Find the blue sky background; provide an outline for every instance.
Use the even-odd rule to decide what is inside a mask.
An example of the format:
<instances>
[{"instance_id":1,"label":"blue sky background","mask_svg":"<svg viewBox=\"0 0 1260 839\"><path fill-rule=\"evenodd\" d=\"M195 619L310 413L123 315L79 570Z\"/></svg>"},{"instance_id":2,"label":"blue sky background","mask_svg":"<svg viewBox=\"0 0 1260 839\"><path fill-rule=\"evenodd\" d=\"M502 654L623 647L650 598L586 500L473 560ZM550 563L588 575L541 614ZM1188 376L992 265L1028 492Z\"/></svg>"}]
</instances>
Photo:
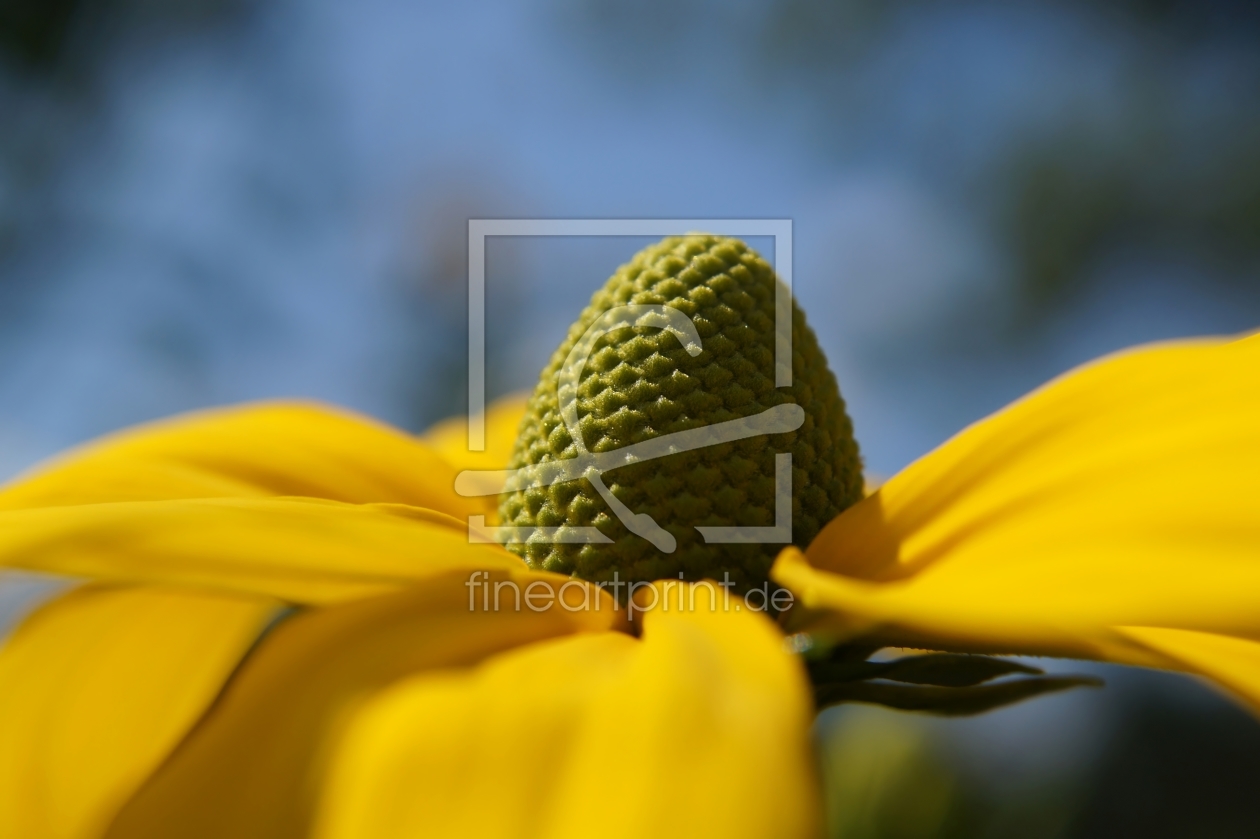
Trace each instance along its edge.
<instances>
[{"instance_id":1,"label":"blue sky background","mask_svg":"<svg viewBox=\"0 0 1260 839\"><path fill-rule=\"evenodd\" d=\"M971 185L987 157L1051 121L1117 108L1127 45L1098 20L1029 3L1012 10L969 5L900 19L857 62L858 90L822 100L793 76L767 83L716 34L703 26L653 49L596 27L581 7L557 3L424 6L379 0L348 5L311 0L252 6L204 29L160 39L140 26L104 37L88 95L57 97L52 85L10 86L18 124L32 134L57 135L53 164L35 188L8 189L9 214L31 223L4 268L13 316L0 337L0 410L8 468L112 428L198 406L277 396L308 396L345 404L414 428L459 408L454 356L461 354L463 220L470 216L625 217L788 217L796 221L797 294L842 380L871 469L888 474L973 420L1075 363L1138 341L1249 328L1257 311L1215 284L1194 282L1204 266L1121 251L1089 269L1100 281L1038 323L1034 338L977 351L948 352L939 337L962 312L1000 321L1009 298L1004 249ZM585 298L639 243L523 243L492 259L489 285L510 300L490 386L498 390L526 387Z\"/></svg>"}]
</instances>

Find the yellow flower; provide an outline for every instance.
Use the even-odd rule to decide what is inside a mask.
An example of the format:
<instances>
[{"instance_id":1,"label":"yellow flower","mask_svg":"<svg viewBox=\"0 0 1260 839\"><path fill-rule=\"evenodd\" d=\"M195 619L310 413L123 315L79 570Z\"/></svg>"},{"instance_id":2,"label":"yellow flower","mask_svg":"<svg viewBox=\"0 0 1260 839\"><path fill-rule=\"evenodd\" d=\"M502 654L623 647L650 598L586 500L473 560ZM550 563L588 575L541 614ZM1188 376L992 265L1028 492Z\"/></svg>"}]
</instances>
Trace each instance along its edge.
<instances>
[{"instance_id":1,"label":"yellow flower","mask_svg":"<svg viewBox=\"0 0 1260 839\"><path fill-rule=\"evenodd\" d=\"M807 737L813 711L804 674L770 620L747 612L657 610L646 615L642 639L626 633L625 610L588 583L534 571L497 545L469 544L467 516L485 509L452 491L458 465L503 461L521 404L509 402L490 413L490 451L471 458L444 428L422 440L345 413L305 405L266 405L200 414L128 432L75 452L0 493L0 556L5 566L95 579L35 611L0 650L0 835L19 837L396 837L426 835L809 835L817 830L819 804ZM577 587L599 608L470 610L470 574L488 581ZM284 606L303 608L258 639Z\"/></svg>"},{"instance_id":2,"label":"yellow flower","mask_svg":"<svg viewBox=\"0 0 1260 839\"><path fill-rule=\"evenodd\" d=\"M595 585L533 570L497 545L469 543L467 518L488 508L452 490L460 469L504 467L523 405L509 400L490 411L486 453L465 452L461 422L416 438L352 415L309 405L279 404L203 413L127 432L71 453L0 491L0 566L88 580L33 612L0 649L0 835L18 837L302 837L368 839L438 835L549 836L811 836L820 830L820 799L808 740L814 705L805 668L775 623L748 610L652 608L634 633L612 598ZM1046 654L1172 668L1205 675L1260 708L1260 338L1172 343L1123 353L1075 371L965 431L832 520L806 550L785 549L771 575L798 596L787 627L833 643L993 653ZM587 608L483 610L476 602L496 585L524 587L536 582L584 600Z\"/></svg>"},{"instance_id":3,"label":"yellow flower","mask_svg":"<svg viewBox=\"0 0 1260 839\"><path fill-rule=\"evenodd\" d=\"M914 463L828 525L803 553L789 547L778 559L772 576L794 591L812 614L797 622L838 638L862 637L867 643L1084 658L1180 670L1209 677L1257 711L1260 702L1260 336L1164 343L1120 353L1070 372L966 430Z\"/></svg>"}]
</instances>

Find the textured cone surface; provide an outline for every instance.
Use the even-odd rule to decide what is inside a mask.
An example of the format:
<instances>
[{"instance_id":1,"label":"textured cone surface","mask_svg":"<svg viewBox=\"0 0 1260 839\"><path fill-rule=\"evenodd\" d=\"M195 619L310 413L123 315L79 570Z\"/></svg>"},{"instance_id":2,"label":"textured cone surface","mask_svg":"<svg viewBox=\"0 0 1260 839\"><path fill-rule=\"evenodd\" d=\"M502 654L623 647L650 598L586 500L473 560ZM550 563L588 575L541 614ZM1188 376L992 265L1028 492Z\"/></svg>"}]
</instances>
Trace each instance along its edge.
<instances>
[{"instance_id":1,"label":"textured cone surface","mask_svg":"<svg viewBox=\"0 0 1260 839\"><path fill-rule=\"evenodd\" d=\"M831 518L862 497L863 481L858 451L837 383L801 311L793 303L792 387L775 389L775 272L759 255L737 240L705 235L669 238L640 252L595 294L545 368L522 421L510 467L524 469L500 501L501 524L525 527L596 526L613 544L561 544L532 539L508 546L534 567L597 581L612 580L615 570L623 581L673 578L722 580L726 571L739 591L762 585L782 544L706 544L695 526L771 526L775 524L775 453L792 453L792 543L804 547ZM670 331L648 327L628 327L609 332L594 346L579 383L577 404L580 430L589 452L606 452L662 435L753 415L785 402L804 408L805 422L796 432L762 436L671 455L607 471L602 477L614 496L635 513L649 515L678 541L674 553L663 553L645 539L629 532L586 479L529 488L532 465L578 456L559 411L556 378L573 346L596 319L611 308L629 304L663 304L680 310L692 319L703 342L703 353L693 358Z\"/></svg>"}]
</instances>

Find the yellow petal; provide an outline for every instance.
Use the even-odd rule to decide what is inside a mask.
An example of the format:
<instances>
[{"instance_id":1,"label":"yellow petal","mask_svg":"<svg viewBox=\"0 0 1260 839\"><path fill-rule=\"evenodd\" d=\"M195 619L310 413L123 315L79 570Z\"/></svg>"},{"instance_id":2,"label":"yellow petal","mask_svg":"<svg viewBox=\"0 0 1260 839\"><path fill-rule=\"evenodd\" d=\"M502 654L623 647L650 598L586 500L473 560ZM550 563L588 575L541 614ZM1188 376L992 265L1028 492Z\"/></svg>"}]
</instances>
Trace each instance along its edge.
<instances>
[{"instance_id":1,"label":"yellow petal","mask_svg":"<svg viewBox=\"0 0 1260 839\"><path fill-rule=\"evenodd\" d=\"M496 545L470 543L466 524L439 513L396 505L355 505L309 499L277 498L218 498L83 505L0 511L0 566L118 581L160 582L272 597L296 603L322 603L384 592L453 569L523 569L521 560Z\"/></svg>"},{"instance_id":2,"label":"yellow petal","mask_svg":"<svg viewBox=\"0 0 1260 839\"><path fill-rule=\"evenodd\" d=\"M455 417L442 421L428 430L421 439L441 455L457 470L497 470L506 468L514 445L529 393L518 393L501 398L488 406L485 417L485 451L472 453L468 449L468 423L466 417Z\"/></svg>"},{"instance_id":3,"label":"yellow petal","mask_svg":"<svg viewBox=\"0 0 1260 839\"><path fill-rule=\"evenodd\" d=\"M1118 631L1155 652L1168 658L1165 666L1198 674L1213 680L1247 704L1260 714L1260 642L1228 636L1184 630L1153 627L1120 627Z\"/></svg>"},{"instance_id":4,"label":"yellow petal","mask_svg":"<svg viewBox=\"0 0 1260 839\"><path fill-rule=\"evenodd\" d=\"M279 403L201 412L122 432L65 454L0 492L0 509L109 502L244 496L306 496L355 503L398 503L438 510L457 517L483 511L479 500L462 498L453 492L455 470L435 451L404 433L351 413L314 405Z\"/></svg>"},{"instance_id":5,"label":"yellow petal","mask_svg":"<svg viewBox=\"0 0 1260 839\"><path fill-rule=\"evenodd\" d=\"M643 640L612 634L562 639L503 654L471 672L434 675L408 680L378 697L359 713L338 751L315 836L321 839L397 839L420 836L570 837L797 837L817 835L820 807L807 735L813 713L804 674L771 621L747 611L709 611L701 590L696 611L654 610L646 616Z\"/></svg>"},{"instance_id":6,"label":"yellow petal","mask_svg":"<svg viewBox=\"0 0 1260 839\"><path fill-rule=\"evenodd\" d=\"M793 590L827 630L912 646L1069 655L1157 665L1167 660L1115 627L1160 627L1260 639L1260 339L1231 342L1205 340L1154 346L1114 356L1075 371L968 429L888 481L881 489L831 522L808 549L808 561L790 549L777 562L773 577Z\"/></svg>"},{"instance_id":7,"label":"yellow petal","mask_svg":"<svg viewBox=\"0 0 1260 839\"><path fill-rule=\"evenodd\" d=\"M244 664L213 709L180 748L121 812L108 834L110 839L230 837L234 839L306 837L330 746L356 707L373 693L403 677L427 670L468 666L506 648L580 631L605 630L621 624L605 594L600 611L553 608L543 611L477 608L479 590L468 587L468 574L445 575L403 592L314 610L279 624ZM522 587L537 579L557 586L570 581L562 576L523 573L516 579ZM447 724L443 719L425 721L437 729Z\"/></svg>"},{"instance_id":8,"label":"yellow petal","mask_svg":"<svg viewBox=\"0 0 1260 839\"><path fill-rule=\"evenodd\" d=\"M87 586L60 597L34 612L0 648L0 836L28 839L88 839L100 836L119 807L176 745L216 697L223 684L276 609L278 604L171 590Z\"/></svg>"}]
</instances>

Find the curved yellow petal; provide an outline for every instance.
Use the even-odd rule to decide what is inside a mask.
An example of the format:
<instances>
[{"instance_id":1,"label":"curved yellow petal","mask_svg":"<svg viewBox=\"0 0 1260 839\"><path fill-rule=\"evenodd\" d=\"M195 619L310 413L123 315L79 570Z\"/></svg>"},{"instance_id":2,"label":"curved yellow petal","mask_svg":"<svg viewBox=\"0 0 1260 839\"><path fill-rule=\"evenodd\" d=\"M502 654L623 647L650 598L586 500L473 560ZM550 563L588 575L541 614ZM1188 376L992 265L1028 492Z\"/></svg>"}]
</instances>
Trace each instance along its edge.
<instances>
[{"instance_id":1,"label":"curved yellow petal","mask_svg":"<svg viewBox=\"0 0 1260 839\"><path fill-rule=\"evenodd\" d=\"M1213 680L1260 713L1260 642L1230 636L1158 627L1118 627L1119 632L1154 652L1167 658L1166 667L1195 673Z\"/></svg>"},{"instance_id":2,"label":"curved yellow petal","mask_svg":"<svg viewBox=\"0 0 1260 839\"><path fill-rule=\"evenodd\" d=\"M784 551L772 576L795 591L819 625L845 636L863 635L903 645L1092 657L1158 666L1167 660L1116 627L1163 627L1260 640L1260 339L1232 342L1206 340L1153 346L1114 356L1074 371L966 430L888 481L881 489L830 523L806 552Z\"/></svg>"},{"instance_id":3,"label":"curved yellow petal","mask_svg":"<svg viewBox=\"0 0 1260 839\"><path fill-rule=\"evenodd\" d=\"M364 417L312 404L269 403L190 414L121 432L62 455L0 491L0 510L90 503L167 500L185 498L259 496L306 496L352 503L398 503L438 510L457 517L483 511L479 500L459 497L453 489L456 470L439 454L415 438Z\"/></svg>"},{"instance_id":4,"label":"curved yellow petal","mask_svg":"<svg viewBox=\"0 0 1260 839\"><path fill-rule=\"evenodd\" d=\"M183 500L81 505L0 511L0 566L118 581L168 583L273 597L295 603L322 603L385 592L454 569L523 569L521 560L494 544L470 544L467 524L436 512L395 505L355 505L301 498L215 498Z\"/></svg>"},{"instance_id":5,"label":"curved yellow petal","mask_svg":"<svg viewBox=\"0 0 1260 839\"><path fill-rule=\"evenodd\" d=\"M749 611L709 611L702 591L695 611L655 610L647 614L642 641L614 634L567 638L506 653L469 672L431 675L403 682L371 702L357 715L338 752L315 835L321 839L397 839L420 836L573 837L804 837L818 834L820 809L808 734L813 711L804 674L770 621Z\"/></svg>"},{"instance_id":6,"label":"curved yellow petal","mask_svg":"<svg viewBox=\"0 0 1260 839\"><path fill-rule=\"evenodd\" d=\"M454 417L438 423L424 433L421 439L441 455L457 470L496 470L506 468L514 445L529 393L525 392L505 396L488 406L485 416L485 449L482 453L468 451L468 425L466 417Z\"/></svg>"},{"instance_id":7,"label":"curved yellow petal","mask_svg":"<svg viewBox=\"0 0 1260 839\"><path fill-rule=\"evenodd\" d=\"M277 626L243 665L212 710L178 750L121 812L107 835L112 839L229 837L236 839L306 837L331 745L357 707L369 696L402 677L429 670L469 666L505 649L566 634L617 627L624 612L615 612L605 594L599 610L480 608L480 588L470 587L468 574L448 574L399 593L319 609L293 617ZM524 573L514 578L497 572L491 582L516 581L522 588L537 579L554 586L570 582L562 576ZM447 721L435 718L425 723L440 729Z\"/></svg>"},{"instance_id":8,"label":"curved yellow petal","mask_svg":"<svg viewBox=\"0 0 1260 839\"><path fill-rule=\"evenodd\" d=\"M96 839L124 802L182 738L215 699L221 687L278 607L278 603L229 598L174 590L88 586L60 597L34 612L0 648L0 836L28 839Z\"/></svg>"}]
</instances>

